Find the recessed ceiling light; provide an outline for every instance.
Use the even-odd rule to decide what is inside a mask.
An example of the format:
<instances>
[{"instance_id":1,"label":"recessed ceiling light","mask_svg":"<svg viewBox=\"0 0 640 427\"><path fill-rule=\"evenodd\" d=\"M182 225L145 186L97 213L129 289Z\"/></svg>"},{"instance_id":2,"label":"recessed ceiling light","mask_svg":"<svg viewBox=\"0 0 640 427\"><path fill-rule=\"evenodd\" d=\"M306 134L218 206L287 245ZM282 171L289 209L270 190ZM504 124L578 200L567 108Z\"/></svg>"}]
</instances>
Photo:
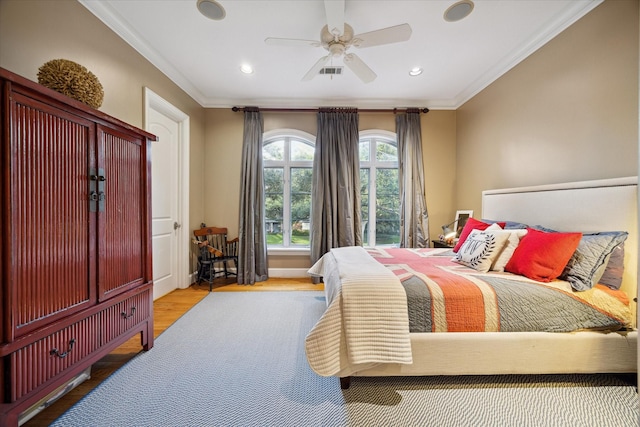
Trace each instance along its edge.
<instances>
[{"instance_id":1,"label":"recessed ceiling light","mask_svg":"<svg viewBox=\"0 0 640 427\"><path fill-rule=\"evenodd\" d=\"M215 20L222 20L226 15L225 9L218 2L214 0L197 0L197 7L201 14L210 19Z\"/></svg>"},{"instance_id":2,"label":"recessed ceiling light","mask_svg":"<svg viewBox=\"0 0 640 427\"><path fill-rule=\"evenodd\" d=\"M473 1L469 0L462 0L455 3L448 8L444 13L444 19L449 22L455 22L461 20L469 15L472 11L474 7Z\"/></svg>"},{"instance_id":3,"label":"recessed ceiling light","mask_svg":"<svg viewBox=\"0 0 640 427\"><path fill-rule=\"evenodd\" d=\"M417 76L423 73L423 69L419 67L414 67L409 71L409 75L412 76Z\"/></svg>"},{"instance_id":4,"label":"recessed ceiling light","mask_svg":"<svg viewBox=\"0 0 640 427\"><path fill-rule=\"evenodd\" d=\"M255 71L253 69L250 65L244 64L240 67L241 72L245 74L251 74Z\"/></svg>"}]
</instances>

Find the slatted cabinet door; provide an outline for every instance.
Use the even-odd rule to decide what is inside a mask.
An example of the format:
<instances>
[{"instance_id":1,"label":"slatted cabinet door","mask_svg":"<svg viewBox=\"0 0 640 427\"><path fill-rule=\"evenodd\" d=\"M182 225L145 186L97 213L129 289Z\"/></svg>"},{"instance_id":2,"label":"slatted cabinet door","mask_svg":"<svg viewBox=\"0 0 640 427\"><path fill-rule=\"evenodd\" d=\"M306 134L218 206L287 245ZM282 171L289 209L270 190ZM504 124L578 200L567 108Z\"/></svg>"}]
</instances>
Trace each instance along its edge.
<instances>
[{"instance_id":1,"label":"slatted cabinet door","mask_svg":"<svg viewBox=\"0 0 640 427\"><path fill-rule=\"evenodd\" d=\"M146 139L103 126L98 126L98 174L102 183L98 188L99 200L98 216L99 232L99 300L101 301L152 280L152 273L146 263L148 257L146 245L149 230L146 225L147 211L149 207L146 189L147 180Z\"/></svg>"},{"instance_id":2,"label":"slatted cabinet door","mask_svg":"<svg viewBox=\"0 0 640 427\"><path fill-rule=\"evenodd\" d=\"M13 111L11 128L14 133L9 147L4 147L10 173L11 199L5 201L9 207L8 220L10 235L8 252L13 266L9 280L12 284L11 305L12 314L9 318L12 324L9 341L26 334L69 314L95 304L95 267L86 261L95 257L95 237L91 230L95 226L96 216L89 209L87 172L95 154L94 124L77 116L52 108L34 99L13 93L11 107Z\"/></svg>"}]
</instances>

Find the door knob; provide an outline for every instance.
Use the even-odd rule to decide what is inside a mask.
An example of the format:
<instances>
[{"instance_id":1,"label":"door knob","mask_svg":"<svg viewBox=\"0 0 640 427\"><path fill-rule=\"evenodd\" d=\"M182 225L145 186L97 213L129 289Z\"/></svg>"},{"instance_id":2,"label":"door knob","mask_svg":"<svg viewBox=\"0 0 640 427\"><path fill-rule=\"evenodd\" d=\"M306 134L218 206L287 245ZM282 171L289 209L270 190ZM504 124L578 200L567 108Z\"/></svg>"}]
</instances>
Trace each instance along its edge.
<instances>
[{"instance_id":1,"label":"door knob","mask_svg":"<svg viewBox=\"0 0 640 427\"><path fill-rule=\"evenodd\" d=\"M177 223L179 222L174 222L173 226L174 230L176 230L181 227L181 224Z\"/></svg>"}]
</instances>

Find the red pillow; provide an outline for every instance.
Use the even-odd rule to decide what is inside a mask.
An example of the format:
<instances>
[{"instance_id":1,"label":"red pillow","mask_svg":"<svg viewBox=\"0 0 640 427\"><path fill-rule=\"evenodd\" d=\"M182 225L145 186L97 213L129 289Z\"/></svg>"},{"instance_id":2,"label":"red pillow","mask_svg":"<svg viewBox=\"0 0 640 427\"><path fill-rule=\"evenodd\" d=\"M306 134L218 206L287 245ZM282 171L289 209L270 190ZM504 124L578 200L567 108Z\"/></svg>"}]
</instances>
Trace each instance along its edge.
<instances>
[{"instance_id":1,"label":"red pillow","mask_svg":"<svg viewBox=\"0 0 640 427\"><path fill-rule=\"evenodd\" d=\"M549 282L557 278L563 271L566 265L575 251L582 237L582 233L545 232L529 228L526 235L522 239L505 267L505 271L525 276L531 279L542 282Z\"/></svg>"},{"instance_id":2,"label":"red pillow","mask_svg":"<svg viewBox=\"0 0 640 427\"><path fill-rule=\"evenodd\" d=\"M457 253L460 248L463 244L472 230L476 229L480 230L484 230L492 225L475 219L471 217L469 217L461 233L460 234L458 242L452 251ZM498 222L497 224L502 228L504 228L507 222Z\"/></svg>"}]
</instances>

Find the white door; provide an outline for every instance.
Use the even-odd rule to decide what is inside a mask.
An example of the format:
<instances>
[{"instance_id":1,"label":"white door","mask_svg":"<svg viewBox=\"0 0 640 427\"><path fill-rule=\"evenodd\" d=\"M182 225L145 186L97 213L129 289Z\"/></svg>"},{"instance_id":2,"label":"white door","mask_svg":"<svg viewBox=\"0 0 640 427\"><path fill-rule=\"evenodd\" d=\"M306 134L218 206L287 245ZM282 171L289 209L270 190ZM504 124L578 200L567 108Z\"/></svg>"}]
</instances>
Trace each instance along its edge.
<instances>
[{"instance_id":1,"label":"white door","mask_svg":"<svg viewBox=\"0 0 640 427\"><path fill-rule=\"evenodd\" d=\"M188 268L188 256L189 252L188 239L188 205L185 201L188 190L184 165L188 157L188 117L147 88L145 88L145 129L157 136L158 140L152 143L151 157L152 161L152 234L154 290L153 295L154 300L178 288L189 287Z\"/></svg>"}]
</instances>

